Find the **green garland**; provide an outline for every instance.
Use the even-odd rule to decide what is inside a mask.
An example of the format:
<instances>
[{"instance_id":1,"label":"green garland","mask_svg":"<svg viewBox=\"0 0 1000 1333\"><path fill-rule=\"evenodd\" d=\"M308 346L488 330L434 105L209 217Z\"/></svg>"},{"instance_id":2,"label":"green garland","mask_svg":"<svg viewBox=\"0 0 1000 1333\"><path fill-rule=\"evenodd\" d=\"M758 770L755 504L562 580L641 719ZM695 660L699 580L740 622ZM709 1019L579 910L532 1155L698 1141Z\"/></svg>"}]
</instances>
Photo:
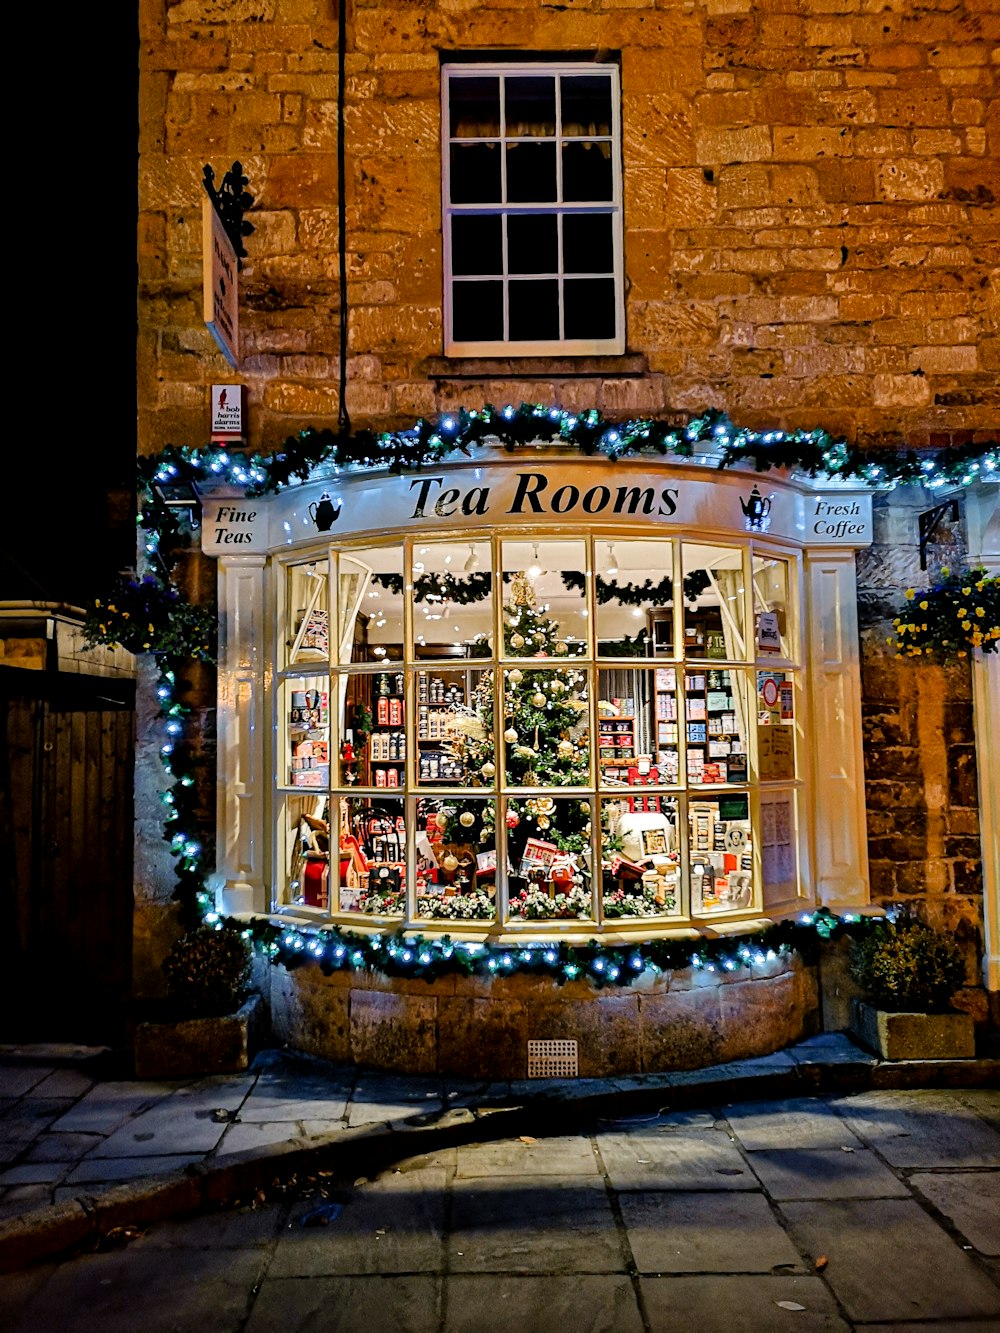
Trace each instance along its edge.
<instances>
[{"instance_id":1,"label":"green garland","mask_svg":"<svg viewBox=\"0 0 1000 1333\"><path fill-rule=\"evenodd\" d=\"M92 607L86 622L94 643L119 644L153 656L158 665L159 718L166 730L160 758L173 783L161 796L168 809L164 833L177 864L177 898L187 925L212 912L202 849L195 834L195 760L193 746L183 735L188 711L177 699L185 686L181 673L186 660L212 661L216 618L212 613L185 603L173 579L174 568L189 539L185 512L168 501L169 488L203 487L213 481L241 488L248 496L275 492L310 479L318 468L376 468L396 473L438 464L461 453L470 457L477 446L499 442L509 453L549 442L577 449L584 456L622 457L649 454L689 459L710 454L713 466L722 469L748 464L759 473L782 467L837 480L856 478L875 488L916 481L932 490L996 475L1000 466L998 441L930 452L860 449L821 430L760 432L736 427L723 412L711 408L682 425L645 418L610 423L596 409L577 414L535 403L452 412L416 422L411 430L380 433L360 431L347 435L310 427L291 437L274 454L246 456L217 447L167 446L157 454L138 458L139 525L143 559L150 572L123 591L120 584ZM141 601L145 621L133 616L129 596Z\"/></svg>"},{"instance_id":2,"label":"green garland","mask_svg":"<svg viewBox=\"0 0 1000 1333\"><path fill-rule=\"evenodd\" d=\"M420 575L414 581L414 601L418 603L428 600L448 601L458 605L468 605L485 599L490 595L492 587L492 575L488 572L471 574L467 579L445 573ZM394 595L401 595L404 589L404 579L401 574L373 574L373 581L386 589Z\"/></svg>"},{"instance_id":3,"label":"green garland","mask_svg":"<svg viewBox=\"0 0 1000 1333\"><path fill-rule=\"evenodd\" d=\"M467 605L486 599L492 591L492 574L486 572L472 574L466 579L446 573L421 575L414 579L414 601L418 603L428 600L448 601L457 605ZM621 584L609 582L597 575L595 579L595 589L598 603L602 605L613 602L629 606L669 604L673 594L673 579L667 575L658 584L648 579L641 584ZM704 570L694 570L683 578L684 598L693 602L710 584L710 578ZM403 575L390 573L373 574L373 581L396 596L402 595L405 584ZM571 591L585 591L586 576L578 571L565 571L560 575L564 587ZM504 582L509 581L511 575L504 573Z\"/></svg>"},{"instance_id":4,"label":"green garland","mask_svg":"<svg viewBox=\"0 0 1000 1333\"><path fill-rule=\"evenodd\" d=\"M977 648L984 653L1000 652L1000 577L992 576L983 568L965 569L953 572L944 566L941 580L926 590L908 589L905 596L910 606L893 620L897 638L888 640L905 657L923 656L944 663L965 659Z\"/></svg>"},{"instance_id":5,"label":"green garland","mask_svg":"<svg viewBox=\"0 0 1000 1333\"><path fill-rule=\"evenodd\" d=\"M768 966L779 958L795 953L809 963L816 959L820 940L863 939L871 929L883 926L885 918L845 913L841 918L825 909L753 930L741 936L707 937L696 941L659 938L627 946L593 940L581 947L558 941L503 946L453 940L450 936L429 937L399 929L390 933L365 934L335 927L311 930L258 917L246 922L209 912L205 920L217 929L233 930L254 943L270 961L291 970L305 964L318 964L325 976L337 971L375 972L385 976L433 981L447 975L490 977L523 974L544 976L560 984L585 978L596 988L629 986L646 971L657 973L691 969L723 973Z\"/></svg>"},{"instance_id":6,"label":"green garland","mask_svg":"<svg viewBox=\"0 0 1000 1333\"><path fill-rule=\"evenodd\" d=\"M629 606L653 605L662 606L670 603L673 595L673 579L666 575L658 584L648 579L641 584L619 584L607 582L598 575L595 580L595 588L598 605L614 602ZM710 576L703 570L693 570L683 578L684 598L692 603L710 584ZM569 571L562 574L562 582L567 589L573 591L583 591L585 587L585 576L580 572Z\"/></svg>"}]
</instances>

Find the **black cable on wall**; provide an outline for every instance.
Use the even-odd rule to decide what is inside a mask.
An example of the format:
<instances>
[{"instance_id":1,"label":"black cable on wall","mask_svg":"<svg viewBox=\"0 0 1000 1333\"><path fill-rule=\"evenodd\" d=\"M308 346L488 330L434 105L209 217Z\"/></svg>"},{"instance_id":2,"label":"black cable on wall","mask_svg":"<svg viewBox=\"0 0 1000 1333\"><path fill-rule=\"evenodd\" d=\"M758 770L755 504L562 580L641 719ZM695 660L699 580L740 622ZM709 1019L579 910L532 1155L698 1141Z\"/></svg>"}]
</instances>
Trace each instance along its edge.
<instances>
[{"instance_id":1,"label":"black cable on wall","mask_svg":"<svg viewBox=\"0 0 1000 1333\"><path fill-rule=\"evenodd\" d=\"M348 314L346 244L346 170L344 113L345 99L346 36L346 16L347 0L338 0L338 118L337 143L340 318L338 431L345 436L350 433L351 425L346 403L348 344Z\"/></svg>"}]
</instances>

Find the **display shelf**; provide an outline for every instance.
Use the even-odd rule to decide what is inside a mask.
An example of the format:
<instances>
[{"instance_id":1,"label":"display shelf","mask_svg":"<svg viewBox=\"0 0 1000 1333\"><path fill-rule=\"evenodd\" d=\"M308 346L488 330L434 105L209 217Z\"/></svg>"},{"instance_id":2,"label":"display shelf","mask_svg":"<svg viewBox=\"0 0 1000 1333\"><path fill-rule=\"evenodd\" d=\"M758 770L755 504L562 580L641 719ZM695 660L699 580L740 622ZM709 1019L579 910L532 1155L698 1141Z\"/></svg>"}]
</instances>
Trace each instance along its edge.
<instances>
[{"instance_id":1,"label":"display shelf","mask_svg":"<svg viewBox=\"0 0 1000 1333\"><path fill-rule=\"evenodd\" d=\"M679 734L676 669L672 667L656 667L654 673L654 696L653 703L655 734L655 749L656 763L661 771L664 782L673 783L678 780L679 768L678 746Z\"/></svg>"},{"instance_id":2,"label":"display shelf","mask_svg":"<svg viewBox=\"0 0 1000 1333\"><path fill-rule=\"evenodd\" d=\"M636 757L636 741L635 718L631 715L613 715L598 718L599 744L599 762L601 766L621 766Z\"/></svg>"},{"instance_id":3,"label":"display shelf","mask_svg":"<svg viewBox=\"0 0 1000 1333\"><path fill-rule=\"evenodd\" d=\"M290 705L287 716L287 734L289 785L294 787L325 788L329 786L330 767L329 752L329 695L326 689L311 688L289 691Z\"/></svg>"},{"instance_id":4,"label":"display shelf","mask_svg":"<svg viewBox=\"0 0 1000 1333\"><path fill-rule=\"evenodd\" d=\"M732 671L710 669L703 672L688 672L685 677L685 731L687 746L687 773L689 783L699 786L746 782L748 777L746 745L745 739L738 726L736 700L733 690L739 686Z\"/></svg>"},{"instance_id":5,"label":"display shelf","mask_svg":"<svg viewBox=\"0 0 1000 1333\"><path fill-rule=\"evenodd\" d=\"M439 669L435 671L420 671L416 681L417 712L416 737L419 752L417 758L417 780L423 785L455 783L463 777L463 764L447 747L452 737L449 721L456 710L466 706L466 672L459 670L452 671Z\"/></svg>"}]
</instances>

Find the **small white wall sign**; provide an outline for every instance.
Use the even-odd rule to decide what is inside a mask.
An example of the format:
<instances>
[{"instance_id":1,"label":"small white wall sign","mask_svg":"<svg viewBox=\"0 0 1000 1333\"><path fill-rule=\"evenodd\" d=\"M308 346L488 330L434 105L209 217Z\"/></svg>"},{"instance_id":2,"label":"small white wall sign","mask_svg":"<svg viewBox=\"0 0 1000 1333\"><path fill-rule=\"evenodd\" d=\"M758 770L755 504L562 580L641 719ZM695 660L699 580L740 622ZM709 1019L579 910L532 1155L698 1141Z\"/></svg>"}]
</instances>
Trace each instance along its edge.
<instances>
[{"instance_id":1,"label":"small white wall sign","mask_svg":"<svg viewBox=\"0 0 1000 1333\"><path fill-rule=\"evenodd\" d=\"M211 424L210 431L212 440L237 440L245 437L245 386L235 384L216 384L211 386Z\"/></svg>"}]
</instances>

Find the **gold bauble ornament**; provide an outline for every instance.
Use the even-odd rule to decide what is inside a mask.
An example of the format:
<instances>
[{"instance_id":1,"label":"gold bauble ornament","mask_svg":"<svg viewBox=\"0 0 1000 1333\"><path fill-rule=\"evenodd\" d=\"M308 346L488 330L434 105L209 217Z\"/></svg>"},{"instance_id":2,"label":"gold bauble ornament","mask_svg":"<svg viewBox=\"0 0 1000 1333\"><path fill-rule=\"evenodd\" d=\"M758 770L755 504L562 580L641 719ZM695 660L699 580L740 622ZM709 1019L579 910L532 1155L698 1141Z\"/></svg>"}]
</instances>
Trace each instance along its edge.
<instances>
[{"instance_id":1,"label":"gold bauble ornament","mask_svg":"<svg viewBox=\"0 0 1000 1333\"><path fill-rule=\"evenodd\" d=\"M556 642L555 649L557 655L565 655L568 651L568 645L563 641Z\"/></svg>"},{"instance_id":2,"label":"gold bauble ornament","mask_svg":"<svg viewBox=\"0 0 1000 1333\"><path fill-rule=\"evenodd\" d=\"M496 772L496 766L491 762L487 762L481 766L480 770L483 777L487 779L492 779Z\"/></svg>"},{"instance_id":3,"label":"gold bauble ornament","mask_svg":"<svg viewBox=\"0 0 1000 1333\"><path fill-rule=\"evenodd\" d=\"M447 829L449 822L449 817L443 813L439 813L434 816L434 821L437 829L443 832Z\"/></svg>"},{"instance_id":4,"label":"gold bauble ornament","mask_svg":"<svg viewBox=\"0 0 1000 1333\"><path fill-rule=\"evenodd\" d=\"M523 647L525 641L523 636L515 632L510 637L510 643L513 648L519 648Z\"/></svg>"},{"instance_id":5,"label":"gold bauble ornament","mask_svg":"<svg viewBox=\"0 0 1000 1333\"><path fill-rule=\"evenodd\" d=\"M473 812L469 811L463 811L459 817L459 821L462 826L467 828L472 826L475 821L475 816Z\"/></svg>"},{"instance_id":6,"label":"gold bauble ornament","mask_svg":"<svg viewBox=\"0 0 1000 1333\"><path fill-rule=\"evenodd\" d=\"M441 862L442 866L446 871L451 872L455 870L458 866L458 859L453 854L449 853L444 856Z\"/></svg>"},{"instance_id":7,"label":"gold bauble ornament","mask_svg":"<svg viewBox=\"0 0 1000 1333\"><path fill-rule=\"evenodd\" d=\"M541 691L537 691L531 698L531 703L537 708L543 708L547 702L546 697Z\"/></svg>"},{"instance_id":8,"label":"gold bauble ornament","mask_svg":"<svg viewBox=\"0 0 1000 1333\"><path fill-rule=\"evenodd\" d=\"M575 748L572 742L568 740L563 740L558 743L557 751L561 758L568 758L573 754Z\"/></svg>"},{"instance_id":9,"label":"gold bauble ornament","mask_svg":"<svg viewBox=\"0 0 1000 1333\"><path fill-rule=\"evenodd\" d=\"M523 673L519 668L514 668L508 672L508 678L511 683L517 685L523 680ZM514 641L512 636L512 638L512 644Z\"/></svg>"},{"instance_id":10,"label":"gold bauble ornament","mask_svg":"<svg viewBox=\"0 0 1000 1333\"><path fill-rule=\"evenodd\" d=\"M511 745L517 742L518 738L518 732L513 728L507 728L502 736L506 743Z\"/></svg>"},{"instance_id":11,"label":"gold bauble ornament","mask_svg":"<svg viewBox=\"0 0 1000 1333\"><path fill-rule=\"evenodd\" d=\"M551 682L550 688L553 695L558 695L564 692L566 688L565 683L557 679Z\"/></svg>"}]
</instances>

